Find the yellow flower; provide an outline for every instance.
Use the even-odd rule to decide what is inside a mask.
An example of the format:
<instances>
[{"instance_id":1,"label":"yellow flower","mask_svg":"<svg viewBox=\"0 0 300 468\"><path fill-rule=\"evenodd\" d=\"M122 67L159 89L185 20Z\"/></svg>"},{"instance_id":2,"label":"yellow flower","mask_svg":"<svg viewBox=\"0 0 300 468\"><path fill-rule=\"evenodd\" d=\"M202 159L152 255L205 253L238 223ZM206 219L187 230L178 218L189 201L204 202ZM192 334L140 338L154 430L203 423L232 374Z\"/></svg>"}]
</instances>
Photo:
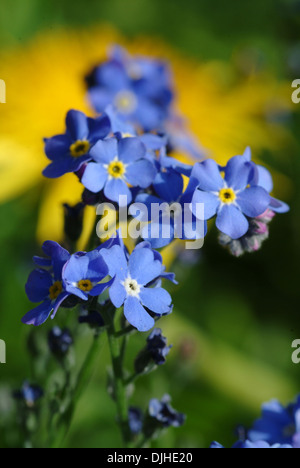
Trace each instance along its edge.
<instances>
[{"instance_id":1,"label":"yellow flower","mask_svg":"<svg viewBox=\"0 0 300 468\"><path fill-rule=\"evenodd\" d=\"M82 187L75 176L69 174L53 182L42 179L41 171L48 164L43 149L43 139L64 131L64 120L67 111L72 108L93 114L87 103L84 78L91 68L105 58L109 47L117 43L126 47L130 52L150 55L168 60L173 70L177 97L176 108L186 116L190 129L198 138L208 155L223 163L231 156L242 152L247 145L251 145L255 152L265 148L272 150L285 142L287 136L282 126L268 123L266 116L268 110L285 110L290 108L290 86L277 81L268 74L251 76L238 81L233 85L224 82L224 77L230 77L231 66L221 63L202 64L184 57L169 47L152 38L139 37L129 42L109 26L102 26L84 30L71 30L55 31L37 36L26 46L4 52L0 55L2 79L7 83L7 103L0 106L0 168L0 202L21 194L34 185L43 182L45 186L38 226L38 238L40 242L49 239L61 240L63 216L62 203L76 203L80 198ZM86 239L95 215L92 207L87 214L89 221L84 235ZM182 159L185 155L177 155Z\"/></svg>"}]
</instances>

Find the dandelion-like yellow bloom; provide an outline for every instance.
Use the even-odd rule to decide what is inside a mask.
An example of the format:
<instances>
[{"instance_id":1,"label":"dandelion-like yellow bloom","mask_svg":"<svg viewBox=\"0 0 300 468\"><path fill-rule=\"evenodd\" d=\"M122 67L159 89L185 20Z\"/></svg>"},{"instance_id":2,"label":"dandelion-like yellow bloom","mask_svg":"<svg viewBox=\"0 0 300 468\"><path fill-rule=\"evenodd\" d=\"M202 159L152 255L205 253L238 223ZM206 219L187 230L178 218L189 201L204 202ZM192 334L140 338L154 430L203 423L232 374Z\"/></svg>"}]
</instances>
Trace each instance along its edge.
<instances>
[{"instance_id":1,"label":"dandelion-like yellow bloom","mask_svg":"<svg viewBox=\"0 0 300 468\"><path fill-rule=\"evenodd\" d=\"M109 47L119 43L133 53L144 54L169 61L174 74L176 97L176 108L186 117L189 128L196 135L209 156L223 164L233 155L242 153L249 143L255 151L265 148L272 150L283 144L286 136L284 129L279 125L269 123L266 118L268 110L285 110L290 108L290 87L277 81L269 75L250 76L231 85L224 83L224 76L228 76L230 66L220 63L201 64L183 57L167 46L152 38L139 37L132 41L127 41L112 28L103 26L86 30L74 30L54 31L37 36L27 45L0 54L2 79L7 83L7 103L0 106L0 202L21 194L35 184L43 182L45 186L38 226L38 237L41 242L47 239L61 240L63 217L62 203L78 203L83 187L72 173L53 181L43 179L41 173L48 162L43 152L43 139L64 132L64 119L68 109L78 109L93 115L87 103L84 77L93 67L106 58ZM92 207L88 212L90 217L95 216ZM72 149L77 153L82 146Z\"/></svg>"}]
</instances>

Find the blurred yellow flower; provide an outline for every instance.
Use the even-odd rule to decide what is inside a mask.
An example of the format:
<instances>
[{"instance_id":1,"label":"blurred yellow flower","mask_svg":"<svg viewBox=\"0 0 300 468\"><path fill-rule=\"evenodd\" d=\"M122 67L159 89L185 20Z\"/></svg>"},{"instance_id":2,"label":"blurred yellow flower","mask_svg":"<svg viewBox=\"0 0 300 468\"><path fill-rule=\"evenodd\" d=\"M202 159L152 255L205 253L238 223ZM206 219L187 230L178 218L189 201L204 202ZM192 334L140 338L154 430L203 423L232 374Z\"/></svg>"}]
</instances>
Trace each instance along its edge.
<instances>
[{"instance_id":1,"label":"blurred yellow flower","mask_svg":"<svg viewBox=\"0 0 300 468\"><path fill-rule=\"evenodd\" d=\"M84 30L72 30L54 31L35 37L28 45L12 50L5 51L0 54L2 79L7 83L7 104L1 105L0 116L1 135L0 140L0 202L19 195L35 184L45 183L38 227L39 242L48 239L61 240L63 217L62 203L76 203L80 198L82 188L75 176L69 174L54 182L42 179L41 171L48 164L43 149L43 139L64 131L65 114L71 108L93 114L87 103L84 78L91 68L105 58L109 47L117 43L127 47L130 52L144 54L169 60L174 73L177 96L176 108L186 116L189 128L198 138L208 155L223 163L231 156L242 152L247 145L251 145L255 153L265 148L272 150L283 145L287 136L283 127L266 119L267 113L288 110L290 106L290 86L279 82L267 73L241 78L232 83L231 66L223 63L211 62L202 64L184 57L169 47L152 38L139 37L131 41L125 39L110 26L102 26ZM92 208L87 214L90 220L95 216Z\"/></svg>"}]
</instances>

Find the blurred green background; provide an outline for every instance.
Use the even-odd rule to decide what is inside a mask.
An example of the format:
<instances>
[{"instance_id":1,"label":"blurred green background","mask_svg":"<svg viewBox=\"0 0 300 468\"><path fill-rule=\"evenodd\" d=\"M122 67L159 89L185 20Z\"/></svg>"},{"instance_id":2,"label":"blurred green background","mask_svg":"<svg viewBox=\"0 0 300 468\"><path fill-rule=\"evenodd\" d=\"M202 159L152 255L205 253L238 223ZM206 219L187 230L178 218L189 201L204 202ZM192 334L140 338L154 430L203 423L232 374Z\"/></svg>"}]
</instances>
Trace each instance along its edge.
<instances>
[{"instance_id":1,"label":"blurred green background","mask_svg":"<svg viewBox=\"0 0 300 468\"><path fill-rule=\"evenodd\" d=\"M238 424L250 425L257 416L264 400L280 398L285 402L294 397L300 389L299 368L291 362L291 342L300 337L299 309L300 221L299 215L300 203L298 188L300 177L299 140L300 117L295 105L295 113L289 115L284 123L294 136L294 142L279 161L270 154L261 154L262 159L290 179L293 187L289 201L292 208L290 215L276 217L271 227L271 237L260 252L236 260L217 245L215 232L210 235L196 265L189 265L178 259L174 267L181 285L172 292L176 307L173 314L161 326L174 346L167 364L152 375L142 379L139 383L132 401L144 408L151 397L171 393L175 407L189 416L183 429L170 431L156 443L161 447L207 447L213 439L229 445L236 439L234 432ZM275 76L292 80L300 77L300 2L292 0L211 1L201 0L91 0L87 2L72 0L2 0L0 6L0 42L2 50L24 42L40 31L66 25L84 26L100 21L106 21L118 27L125 35L132 36L139 33L158 36L187 55L200 60L220 59L230 62L237 47L254 50L256 55ZM28 336L28 329L20 323L20 317L28 311L29 304L24 293L24 285L31 266L31 257L38 249L35 238L40 189L36 187L21 197L0 206L0 256L1 274L0 307L0 338L7 342L7 364L0 366L0 447L19 444L18 433L7 423L12 407L7 395L9 388L17 388L26 377L41 379L38 383L44 384L48 377L40 370L33 376L29 358L24 351ZM107 347L99 357L97 369L76 412L74 422L65 443L66 447L115 447L120 445L117 427L114 421L114 406L106 393ZM82 362L90 340L90 332L83 328L76 349L78 363ZM145 337L137 336L133 339L128 364L143 345ZM39 341L46 336L51 324L32 332ZM63 312L57 321L64 325L66 317Z\"/></svg>"}]
</instances>

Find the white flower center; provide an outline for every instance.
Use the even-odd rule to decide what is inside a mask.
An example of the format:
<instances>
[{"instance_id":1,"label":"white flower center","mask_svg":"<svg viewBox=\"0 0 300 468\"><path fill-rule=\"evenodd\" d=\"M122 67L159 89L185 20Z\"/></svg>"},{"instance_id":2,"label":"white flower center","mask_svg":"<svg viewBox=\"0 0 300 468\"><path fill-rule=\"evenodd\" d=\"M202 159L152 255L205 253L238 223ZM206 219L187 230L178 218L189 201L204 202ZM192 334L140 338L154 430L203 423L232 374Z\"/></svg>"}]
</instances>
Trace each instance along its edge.
<instances>
[{"instance_id":1,"label":"white flower center","mask_svg":"<svg viewBox=\"0 0 300 468\"><path fill-rule=\"evenodd\" d=\"M137 297L138 298L141 291L141 287L136 280L135 280L130 277L128 277L122 284L124 287L128 296L135 297Z\"/></svg>"}]
</instances>

